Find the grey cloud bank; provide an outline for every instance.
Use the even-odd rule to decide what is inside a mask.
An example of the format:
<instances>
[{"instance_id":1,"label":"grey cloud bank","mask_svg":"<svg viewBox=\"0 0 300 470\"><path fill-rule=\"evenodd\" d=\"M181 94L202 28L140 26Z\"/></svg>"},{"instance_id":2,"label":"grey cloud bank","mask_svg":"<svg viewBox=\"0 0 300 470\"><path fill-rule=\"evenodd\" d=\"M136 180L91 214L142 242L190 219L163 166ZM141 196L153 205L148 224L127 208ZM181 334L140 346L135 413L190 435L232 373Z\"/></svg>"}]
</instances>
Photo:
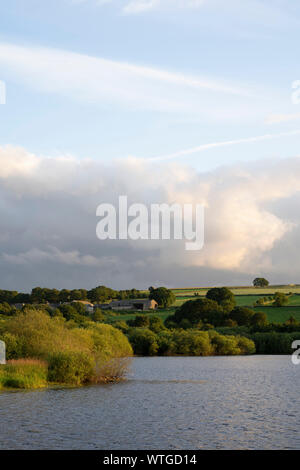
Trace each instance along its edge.
<instances>
[{"instance_id":1,"label":"grey cloud bank","mask_svg":"<svg viewBox=\"0 0 300 470\"><path fill-rule=\"evenodd\" d=\"M116 288L143 287L153 284L172 286L232 284L247 284L256 275L266 275L273 282L298 282L300 275L297 245L299 238L299 224L300 158L276 160L224 167L209 173L201 173L173 162L158 166L147 161L131 158L104 165L93 160L81 160L71 157L49 158L36 156L21 148L0 146L0 212L1 218L0 243L0 259L1 287L26 291L37 285L60 288L91 287L102 283ZM205 205L205 246L200 252L187 252L184 248L184 240L98 240L96 236L96 207L104 202L117 205L119 194L127 194L129 203L136 202L146 204L158 203L201 204Z\"/></svg>"}]
</instances>

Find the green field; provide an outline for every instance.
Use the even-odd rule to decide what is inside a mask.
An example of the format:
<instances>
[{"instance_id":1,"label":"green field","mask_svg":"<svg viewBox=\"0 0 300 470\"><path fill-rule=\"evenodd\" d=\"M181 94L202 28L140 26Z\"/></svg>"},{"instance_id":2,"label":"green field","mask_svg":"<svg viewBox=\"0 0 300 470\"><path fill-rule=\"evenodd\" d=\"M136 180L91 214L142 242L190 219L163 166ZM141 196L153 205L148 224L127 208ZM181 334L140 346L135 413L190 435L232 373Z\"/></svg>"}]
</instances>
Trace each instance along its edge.
<instances>
[{"instance_id":1,"label":"green field","mask_svg":"<svg viewBox=\"0 0 300 470\"><path fill-rule=\"evenodd\" d=\"M300 321L300 306L295 306L273 307L267 307L263 306L265 307L257 307L256 310L259 311L266 313L269 322L278 323L282 323L286 321L292 316L298 321Z\"/></svg>"},{"instance_id":2,"label":"green field","mask_svg":"<svg viewBox=\"0 0 300 470\"><path fill-rule=\"evenodd\" d=\"M267 288L241 287L234 287L230 288L235 295L237 305L245 307L253 308L256 301L262 297L267 297L278 291L284 293L294 292L294 295L290 297L288 305L284 307L262 306L255 307L255 310L266 313L269 322L280 323L287 321L292 315L300 322L300 285L292 286L270 286ZM160 317L164 320L170 315L174 313L176 307L180 307L185 302L189 300L195 300L200 296L204 296L209 288L190 288L172 289L176 296L176 300L174 306L168 309L164 309L153 312L130 311L110 313L106 314L106 321L113 323L119 321L126 321L133 318L138 314L144 314L148 316L156 315ZM196 292L199 296L194 296Z\"/></svg>"},{"instance_id":3,"label":"green field","mask_svg":"<svg viewBox=\"0 0 300 470\"><path fill-rule=\"evenodd\" d=\"M278 292L287 293L292 292L296 294L300 294L300 285L281 285L279 286L269 286L265 288L257 288L251 286L249 287L237 287L235 286L231 287L227 287L236 295L271 295L278 291ZM194 296L194 293L199 293L199 295L205 295L209 287L195 287L193 288L188 288L172 289L176 297L187 296Z\"/></svg>"}]
</instances>

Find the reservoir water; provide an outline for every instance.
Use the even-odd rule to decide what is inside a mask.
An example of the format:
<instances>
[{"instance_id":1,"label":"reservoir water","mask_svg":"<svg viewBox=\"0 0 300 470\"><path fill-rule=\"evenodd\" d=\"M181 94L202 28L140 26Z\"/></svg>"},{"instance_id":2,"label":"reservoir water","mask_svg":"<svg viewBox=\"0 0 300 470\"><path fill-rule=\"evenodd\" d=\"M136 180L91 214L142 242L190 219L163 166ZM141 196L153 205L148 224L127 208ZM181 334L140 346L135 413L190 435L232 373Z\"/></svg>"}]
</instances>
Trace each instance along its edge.
<instances>
[{"instance_id":1,"label":"reservoir water","mask_svg":"<svg viewBox=\"0 0 300 470\"><path fill-rule=\"evenodd\" d=\"M0 449L169 449L300 449L300 408L299 404L300 384L300 367L292 364L290 356L244 356L240 357L168 357L134 358L127 380L119 384L94 386L70 389L50 389L34 391L0 392Z\"/></svg>"}]
</instances>

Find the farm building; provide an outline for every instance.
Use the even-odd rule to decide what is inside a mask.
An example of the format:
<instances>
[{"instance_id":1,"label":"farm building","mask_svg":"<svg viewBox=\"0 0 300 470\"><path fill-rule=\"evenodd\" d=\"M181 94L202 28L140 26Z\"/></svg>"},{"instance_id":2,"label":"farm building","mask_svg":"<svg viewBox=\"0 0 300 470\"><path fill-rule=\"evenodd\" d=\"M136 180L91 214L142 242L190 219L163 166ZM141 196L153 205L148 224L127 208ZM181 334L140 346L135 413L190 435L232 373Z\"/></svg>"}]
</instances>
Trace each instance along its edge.
<instances>
[{"instance_id":1,"label":"farm building","mask_svg":"<svg viewBox=\"0 0 300 470\"><path fill-rule=\"evenodd\" d=\"M125 300L121 300L113 301L109 304L102 304L98 306L103 309L122 310L140 310L144 311L151 310L155 310L159 307L156 301L152 299L127 299Z\"/></svg>"}]
</instances>

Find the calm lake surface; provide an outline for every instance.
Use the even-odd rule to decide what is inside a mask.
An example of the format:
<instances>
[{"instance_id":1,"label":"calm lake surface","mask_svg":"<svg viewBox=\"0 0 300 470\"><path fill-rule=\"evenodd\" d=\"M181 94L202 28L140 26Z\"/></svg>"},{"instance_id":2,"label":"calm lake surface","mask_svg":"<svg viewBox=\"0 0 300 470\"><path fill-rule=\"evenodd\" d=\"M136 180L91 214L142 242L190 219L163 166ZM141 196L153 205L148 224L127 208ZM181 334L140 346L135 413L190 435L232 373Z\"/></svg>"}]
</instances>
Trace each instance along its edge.
<instances>
[{"instance_id":1,"label":"calm lake surface","mask_svg":"<svg viewBox=\"0 0 300 470\"><path fill-rule=\"evenodd\" d=\"M0 449L228 449L300 449L300 408L298 399L300 392L300 367L292 364L290 356L246 356L240 357L172 357L138 358L134 359L126 382L114 385L93 386L76 389L57 389L28 392L0 392Z\"/></svg>"}]
</instances>

